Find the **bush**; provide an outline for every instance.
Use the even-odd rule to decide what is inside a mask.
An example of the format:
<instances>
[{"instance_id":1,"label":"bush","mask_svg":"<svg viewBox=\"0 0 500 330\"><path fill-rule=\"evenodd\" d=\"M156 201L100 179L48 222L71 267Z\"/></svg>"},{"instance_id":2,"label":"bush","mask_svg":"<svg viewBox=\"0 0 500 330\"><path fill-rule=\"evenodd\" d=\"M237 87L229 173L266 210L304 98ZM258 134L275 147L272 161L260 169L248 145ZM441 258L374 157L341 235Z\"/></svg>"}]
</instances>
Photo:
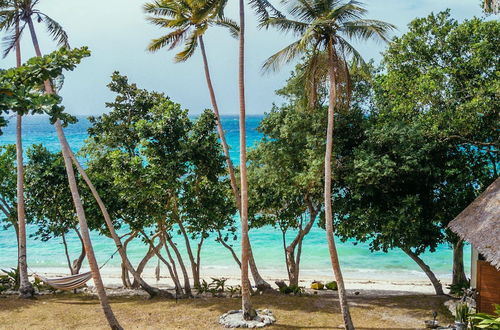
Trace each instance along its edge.
<instances>
[{"instance_id":1,"label":"bush","mask_svg":"<svg viewBox=\"0 0 500 330\"><path fill-rule=\"evenodd\" d=\"M289 285L291 286L286 286L282 287L279 289L281 293L286 294L293 294L298 295L302 294L304 290L303 288L296 285Z\"/></svg>"},{"instance_id":2,"label":"bush","mask_svg":"<svg viewBox=\"0 0 500 330\"><path fill-rule=\"evenodd\" d=\"M336 281L332 281L332 282L325 283L327 284L325 285L328 290L338 290L338 286Z\"/></svg>"},{"instance_id":3,"label":"bush","mask_svg":"<svg viewBox=\"0 0 500 330\"><path fill-rule=\"evenodd\" d=\"M500 305L496 304L494 313L497 315L492 315L484 313L480 313L472 314L468 317L470 321L473 326L473 329L487 329L500 330Z\"/></svg>"}]
</instances>

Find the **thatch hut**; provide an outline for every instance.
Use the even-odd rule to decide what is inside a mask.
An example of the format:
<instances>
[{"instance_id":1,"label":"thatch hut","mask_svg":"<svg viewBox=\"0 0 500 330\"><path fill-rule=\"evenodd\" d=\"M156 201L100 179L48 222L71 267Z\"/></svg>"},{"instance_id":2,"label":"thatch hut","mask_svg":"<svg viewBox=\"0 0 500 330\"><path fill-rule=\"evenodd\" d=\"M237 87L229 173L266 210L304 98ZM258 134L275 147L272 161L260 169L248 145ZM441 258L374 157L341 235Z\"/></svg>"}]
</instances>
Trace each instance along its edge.
<instances>
[{"instance_id":1,"label":"thatch hut","mask_svg":"<svg viewBox=\"0 0 500 330\"><path fill-rule=\"evenodd\" d=\"M500 176L475 200L454 219L448 226L452 231L472 245L471 286L476 289L478 294L477 305L478 311L491 313L493 310L493 304L500 304Z\"/></svg>"}]
</instances>

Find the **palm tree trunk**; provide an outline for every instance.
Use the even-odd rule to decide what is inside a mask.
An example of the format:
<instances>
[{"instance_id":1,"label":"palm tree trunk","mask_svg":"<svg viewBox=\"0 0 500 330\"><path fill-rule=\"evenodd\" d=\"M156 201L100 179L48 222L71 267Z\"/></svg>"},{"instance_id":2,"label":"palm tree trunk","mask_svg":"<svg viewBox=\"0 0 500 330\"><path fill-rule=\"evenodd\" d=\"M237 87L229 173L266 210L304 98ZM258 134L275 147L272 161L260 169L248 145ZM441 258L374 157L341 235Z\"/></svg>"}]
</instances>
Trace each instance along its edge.
<instances>
[{"instance_id":1,"label":"palm tree trunk","mask_svg":"<svg viewBox=\"0 0 500 330\"><path fill-rule=\"evenodd\" d=\"M248 189L246 160L246 118L245 95L244 72L244 38L245 24L244 1L240 0L239 3L240 28L239 49L239 90L240 112L239 128L240 130L240 164L241 208L240 212L241 224L242 249L241 262L241 277L243 318L250 321L256 317L256 312L252 307L250 299L250 291L248 275L249 253L250 242L248 236Z\"/></svg>"},{"instance_id":2,"label":"palm tree trunk","mask_svg":"<svg viewBox=\"0 0 500 330\"><path fill-rule=\"evenodd\" d=\"M26 230L25 202L24 197L24 169L23 156L22 133L22 115L17 113L16 134L17 182L17 203L18 233L18 265L20 280L19 294L21 298L32 298L34 295L34 290L29 280L27 268ZM16 66L21 67L21 58L19 22L17 20L15 25L16 40Z\"/></svg>"},{"instance_id":3,"label":"palm tree trunk","mask_svg":"<svg viewBox=\"0 0 500 330\"><path fill-rule=\"evenodd\" d=\"M219 137L220 138L227 164L230 177L230 182L235 199L238 209L241 209L241 204L239 190L237 184L234 168L230 157L228 145L226 141L225 135L220 117L218 106L214 90L212 83L206 52L204 44L203 37L199 36L199 42L203 60L205 75L212 105L215 116L216 117L217 129Z\"/></svg>"},{"instance_id":4,"label":"palm tree trunk","mask_svg":"<svg viewBox=\"0 0 500 330\"><path fill-rule=\"evenodd\" d=\"M340 305L345 328L349 330L354 329L348 306L345 288L342 274L338 256L334 239L333 218L332 211L332 190L331 186L332 180L332 162L333 142L334 120L336 101L336 88L334 52L331 39L328 46L329 64L330 92L329 98L328 117L326 147L325 158L324 193L325 215L326 233L333 271L338 287L338 292Z\"/></svg>"},{"instance_id":5,"label":"palm tree trunk","mask_svg":"<svg viewBox=\"0 0 500 330\"><path fill-rule=\"evenodd\" d=\"M200 36L199 40L203 61L206 80L214 113L216 117L217 129L227 163L231 186L237 207L241 214L241 198L236 179L234 167L230 157L228 145L226 141L225 135L220 117L218 106L211 78L204 42L202 36ZM250 243L248 243L250 252L249 259L249 266L256 285L259 288L263 291L271 289L271 285L262 278L259 272L254 259Z\"/></svg>"},{"instance_id":6,"label":"palm tree trunk","mask_svg":"<svg viewBox=\"0 0 500 330\"><path fill-rule=\"evenodd\" d=\"M92 245L83 205L81 200L71 159L71 150L64 134L59 118L55 123L56 132L61 145L62 153L67 173L69 186L71 191L73 201L79 222L81 234L84 242L87 258L100 302L105 316L111 329L123 329L120 325L114 314L108 301ZM28 24L36 54L40 58L42 56L31 16L28 20ZM50 82L45 80L45 92L48 94L55 94Z\"/></svg>"},{"instance_id":7,"label":"palm tree trunk","mask_svg":"<svg viewBox=\"0 0 500 330\"><path fill-rule=\"evenodd\" d=\"M97 190L93 184L85 171L72 151L70 149L70 156L82 177L91 191L100 209L112 238L119 252L123 264L132 275L134 278L148 294L152 297L160 295L173 299L173 295L167 291L152 287L146 283L136 271L127 256L120 239L115 230L109 213Z\"/></svg>"}]
</instances>

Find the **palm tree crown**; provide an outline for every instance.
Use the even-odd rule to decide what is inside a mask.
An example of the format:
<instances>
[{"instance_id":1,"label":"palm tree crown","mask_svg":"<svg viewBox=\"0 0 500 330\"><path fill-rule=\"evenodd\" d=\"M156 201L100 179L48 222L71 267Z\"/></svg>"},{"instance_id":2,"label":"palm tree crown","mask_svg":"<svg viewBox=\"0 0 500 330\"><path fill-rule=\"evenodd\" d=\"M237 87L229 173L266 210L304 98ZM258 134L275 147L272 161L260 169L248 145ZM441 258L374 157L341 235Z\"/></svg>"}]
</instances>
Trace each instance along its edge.
<instances>
[{"instance_id":1,"label":"palm tree crown","mask_svg":"<svg viewBox=\"0 0 500 330\"><path fill-rule=\"evenodd\" d=\"M363 19L367 12L360 2L353 0L347 2L336 0L295 0L290 3L288 10L289 14L293 19L285 17L272 17L265 20L261 23L262 27L274 27L281 31L294 34L298 39L269 58L264 64L264 70L278 70L282 64L287 63L309 51L314 53L327 49L331 42L337 59L342 60L349 56L358 61L363 62L362 57L349 41L353 39L365 40L370 39L388 40L387 33L395 28L394 25L379 20Z\"/></svg>"},{"instance_id":2,"label":"palm tree crown","mask_svg":"<svg viewBox=\"0 0 500 330\"><path fill-rule=\"evenodd\" d=\"M50 36L57 42L59 46L69 47L68 39L68 35L59 23L47 15L36 8L40 0L0 0L0 31L4 31L8 34L3 38L4 42L4 47L3 56L5 57L15 48L17 40L20 39L27 24L30 19L44 24ZM16 34L15 29L16 23L19 24L19 34Z\"/></svg>"},{"instance_id":3,"label":"palm tree crown","mask_svg":"<svg viewBox=\"0 0 500 330\"><path fill-rule=\"evenodd\" d=\"M220 26L228 28L233 36L237 38L239 29L237 23L223 16L223 10L226 4L227 0L160 0L144 4L144 9L146 13L151 15L147 19L155 25L173 30L172 32L151 41L147 50L154 52L168 46L170 50L185 42L184 49L175 56L175 61L180 62L185 61L191 57L198 46L199 38L203 36L209 26Z\"/></svg>"}]
</instances>

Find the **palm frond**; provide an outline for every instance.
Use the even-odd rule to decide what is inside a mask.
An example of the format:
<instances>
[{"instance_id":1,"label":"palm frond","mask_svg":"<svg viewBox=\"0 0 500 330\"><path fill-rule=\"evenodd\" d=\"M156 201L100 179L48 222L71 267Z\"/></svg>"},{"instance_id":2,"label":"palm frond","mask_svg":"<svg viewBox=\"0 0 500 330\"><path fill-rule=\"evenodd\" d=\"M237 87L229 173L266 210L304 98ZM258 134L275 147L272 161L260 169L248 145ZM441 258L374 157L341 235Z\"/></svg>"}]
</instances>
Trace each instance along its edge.
<instances>
[{"instance_id":1,"label":"palm frond","mask_svg":"<svg viewBox=\"0 0 500 330\"><path fill-rule=\"evenodd\" d=\"M354 0L352 0L347 3L339 6L330 11L330 12L327 16L327 18L340 23L352 20L361 19L368 11L363 7L361 2Z\"/></svg>"},{"instance_id":2,"label":"palm frond","mask_svg":"<svg viewBox=\"0 0 500 330\"><path fill-rule=\"evenodd\" d=\"M194 53L198 45L198 37L204 33L206 31L202 30L195 29L191 34L186 40L186 42L184 50L175 55L174 61L178 62L183 62L188 60Z\"/></svg>"},{"instance_id":3,"label":"palm frond","mask_svg":"<svg viewBox=\"0 0 500 330\"><path fill-rule=\"evenodd\" d=\"M61 46L69 48L69 41L67 33L65 31L60 24L51 18L47 15L42 13L39 13L41 20L45 23L47 30L49 34L58 45Z\"/></svg>"},{"instance_id":4,"label":"palm frond","mask_svg":"<svg viewBox=\"0 0 500 330\"><path fill-rule=\"evenodd\" d=\"M279 31L287 33L287 32L291 32L297 35L305 32L308 28L308 24L303 22L288 19L283 17L284 18L270 18L260 23L258 27L266 27L264 28L275 27Z\"/></svg>"},{"instance_id":5,"label":"palm frond","mask_svg":"<svg viewBox=\"0 0 500 330\"><path fill-rule=\"evenodd\" d=\"M239 37L239 33L240 29L238 24L235 21L225 17L215 20L214 23L215 25L223 27L228 29L232 37L237 38Z\"/></svg>"},{"instance_id":6,"label":"palm frond","mask_svg":"<svg viewBox=\"0 0 500 330\"><path fill-rule=\"evenodd\" d=\"M155 1L153 2L144 4L143 7L144 12L148 14L159 16L175 17L177 15L178 11L177 9L171 2L167 1Z\"/></svg>"},{"instance_id":7,"label":"palm frond","mask_svg":"<svg viewBox=\"0 0 500 330\"><path fill-rule=\"evenodd\" d=\"M262 67L262 72L276 71L281 68L281 66L285 64L290 62L306 51L305 47L302 46L301 40L297 40L276 53L268 58L264 63Z\"/></svg>"},{"instance_id":8,"label":"palm frond","mask_svg":"<svg viewBox=\"0 0 500 330\"><path fill-rule=\"evenodd\" d=\"M179 29L172 32L166 35L156 39L153 39L150 43L147 48L149 52L155 52L169 45L169 50L174 48L185 39L187 30L189 29L185 28L186 29Z\"/></svg>"},{"instance_id":9,"label":"palm frond","mask_svg":"<svg viewBox=\"0 0 500 330\"><path fill-rule=\"evenodd\" d=\"M352 60L354 65L358 65L362 66L366 65L366 64L362 56L348 41L343 38L339 36L336 39L338 51L344 57L350 57Z\"/></svg>"},{"instance_id":10,"label":"palm frond","mask_svg":"<svg viewBox=\"0 0 500 330\"><path fill-rule=\"evenodd\" d=\"M8 56L12 50L16 49L17 43L17 42L21 37L25 28L26 24L24 24L20 27L19 31L19 35L16 34L15 29L10 31L3 39L3 48L2 57L4 58Z\"/></svg>"},{"instance_id":11,"label":"palm frond","mask_svg":"<svg viewBox=\"0 0 500 330\"><path fill-rule=\"evenodd\" d=\"M347 22L342 25L339 30L343 33L348 37L352 39L364 40L373 39L378 39L385 42L390 41L388 36L389 32L397 28L392 24L377 20L360 19L353 21Z\"/></svg>"},{"instance_id":12,"label":"palm frond","mask_svg":"<svg viewBox=\"0 0 500 330\"><path fill-rule=\"evenodd\" d=\"M290 14L293 16L306 21L311 21L318 17L321 12L317 11L315 8L314 4L309 2L309 0L298 0L298 3L296 4L292 2L291 6L292 6L289 10Z\"/></svg>"},{"instance_id":13,"label":"palm frond","mask_svg":"<svg viewBox=\"0 0 500 330\"><path fill-rule=\"evenodd\" d=\"M271 17L284 17L282 13L267 0L250 0L249 2L251 7L254 9L260 21L263 21L268 19Z\"/></svg>"}]
</instances>

